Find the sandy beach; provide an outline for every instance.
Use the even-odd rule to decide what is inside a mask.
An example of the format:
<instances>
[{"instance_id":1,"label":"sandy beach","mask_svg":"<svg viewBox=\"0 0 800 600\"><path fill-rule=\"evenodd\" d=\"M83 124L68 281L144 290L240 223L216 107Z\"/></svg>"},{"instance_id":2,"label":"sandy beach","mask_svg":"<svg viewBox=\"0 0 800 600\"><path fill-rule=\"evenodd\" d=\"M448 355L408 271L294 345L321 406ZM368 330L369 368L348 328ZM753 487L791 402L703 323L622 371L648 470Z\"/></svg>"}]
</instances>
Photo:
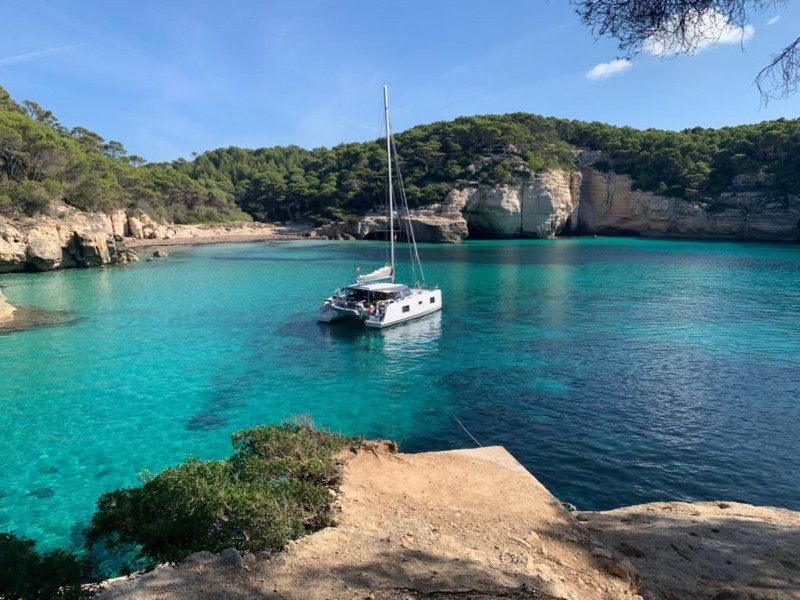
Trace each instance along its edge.
<instances>
[{"instance_id":1,"label":"sandy beach","mask_svg":"<svg viewBox=\"0 0 800 600\"><path fill-rule=\"evenodd\" d=\"M169 246L276 241L283 241L304 239L311 226L307 224L294 225L283 225L259 223L248 223L219 224L209 225L172 225L168 227L171 237L167 238L141 239L130 237L125 238L125 245L131 249Z\"/></svg>"}]
</instances>

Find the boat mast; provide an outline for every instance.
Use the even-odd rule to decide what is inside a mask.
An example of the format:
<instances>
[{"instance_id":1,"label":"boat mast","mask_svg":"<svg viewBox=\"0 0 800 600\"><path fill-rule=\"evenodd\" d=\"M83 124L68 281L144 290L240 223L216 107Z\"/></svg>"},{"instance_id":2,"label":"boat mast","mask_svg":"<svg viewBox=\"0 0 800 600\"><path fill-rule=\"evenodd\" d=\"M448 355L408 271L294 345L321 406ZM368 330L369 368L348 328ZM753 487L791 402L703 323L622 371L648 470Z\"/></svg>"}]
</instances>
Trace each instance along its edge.
<instances>
[{"instance_id":1,"label":"boat mast","mask_svg":"<svg viewBox=\"0 0 800 600\"><path fill-rule=\"evenodd\" d=\"M388 85L384 84L383 88L384 96L384 106L386 129L386 140L388 171L388 181L389 223L390 245L391 283L395 283L395 258L394 235L394 220L393 197L392 170L391 139L391 133L389 117L388 100Z\"/></svg>"}]
</instances>

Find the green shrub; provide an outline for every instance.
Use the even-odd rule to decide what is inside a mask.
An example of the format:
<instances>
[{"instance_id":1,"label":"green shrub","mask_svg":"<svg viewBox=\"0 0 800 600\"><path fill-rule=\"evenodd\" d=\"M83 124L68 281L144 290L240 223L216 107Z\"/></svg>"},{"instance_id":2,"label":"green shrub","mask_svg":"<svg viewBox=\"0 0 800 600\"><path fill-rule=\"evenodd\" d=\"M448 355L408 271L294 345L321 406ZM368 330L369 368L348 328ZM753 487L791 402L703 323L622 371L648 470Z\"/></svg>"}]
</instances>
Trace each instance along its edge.
<instances>
[{"instance_id":1,"label":"green shrub","mask_svg":"<svg viewBox=\"0 0 800 600\"><path fill-rule=\"evenodd\" d=\"M331 485L336 479L336 470L331 458L353 439L326 431L307 426L299 426L286 423L281 425L260 426L234 433L231 438L235 454L230 461L248 479L288 477L323 485Z\"/></svg>"},{"instance_id":2,"label":"green shrub","mask_svg":"<svg viewBox=\"0 0 800 600\"><path fill-rule=\"evenodd\" d=\"M138 546L139 557L148 566L163 562L178 562L189 554L202 550L217 552L232 546L242 551L279 550L289 541L330 524L330 495L326 486L336 481L337 473L332 457L350 442L351 438L304 426L287 425L258 427L233 434L234 457L221 461L201 461L195 458L153 476L144 474L141 486L122 489L101 496L86 536L88 546L101 542L112 551Z\"/></svg>"},{"instance_id":3,"label":"green shrub","mask_svg":"<svg viewBox=\"0 0 800 600\"><path fill-rule=\"evenodd\" d=\"M21 210L25 215L32 216L38 214L46 214L50 208L51 202L57 198L61 190L61 186L57 182L51 181L42 182L26 180L18 183L14 183L9 189L10 197L11 202Z\"/></svg>"},{"instance_id":4,"label":"green shrub","mask_svg":"<svg viewBox=\"0 0 800 600\"><path fill-rule=\"evenodd\" d=\"M92 565L88 558L80 558L69 552L60 549L40 555L35 549L35 542L26 538L19 538L10 533L0 533L0 598L7 600L43 600L53 598L72 600L89 599L92 595L92 586L83 586L84 582L91 580Z\"/></svg>"}]
</instances>

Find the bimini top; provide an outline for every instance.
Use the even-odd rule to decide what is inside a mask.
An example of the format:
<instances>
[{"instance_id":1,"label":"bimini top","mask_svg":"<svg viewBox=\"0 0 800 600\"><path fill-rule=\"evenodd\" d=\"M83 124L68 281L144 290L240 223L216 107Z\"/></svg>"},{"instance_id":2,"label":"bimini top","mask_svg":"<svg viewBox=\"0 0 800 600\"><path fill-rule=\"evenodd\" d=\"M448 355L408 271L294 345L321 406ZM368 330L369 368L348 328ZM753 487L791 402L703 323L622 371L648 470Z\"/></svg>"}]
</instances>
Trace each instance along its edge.
<instances>
[{"instance_id":1,"label":"bimini top","mask_svg":"<svg viewBox=\"0 0 800 600\"><path fill-rule=\"evenodd\" d=\"M361 290L371 292L392 292L401 291L404 289L408 289L408 286L403 284L390 283L386 282L377 282L375 283L359 283L348 285L346 289L351 290Z\"/></svg>"}]
</instances>

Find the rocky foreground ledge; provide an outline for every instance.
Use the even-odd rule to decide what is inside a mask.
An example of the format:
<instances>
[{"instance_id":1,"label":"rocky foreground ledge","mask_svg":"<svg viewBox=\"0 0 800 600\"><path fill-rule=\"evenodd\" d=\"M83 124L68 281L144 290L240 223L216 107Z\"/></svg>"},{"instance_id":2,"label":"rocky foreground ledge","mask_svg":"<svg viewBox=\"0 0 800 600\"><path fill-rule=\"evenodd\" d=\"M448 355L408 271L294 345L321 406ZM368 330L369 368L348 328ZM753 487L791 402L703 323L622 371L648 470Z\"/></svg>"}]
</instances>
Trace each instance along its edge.
<instances>
[{"instance_id":1,"label":"rocky foreground ledge","mask_svg":"<svg viewBox=\"0 0 800 600\"><path fill-rule=\"evenodd\" d=\"M388 445L360 452L348 461L336 503L339 524L293 543L281 554L240 555L233 548L218 555L198 552L176 567L165 566L143 576L111 582L98 596L101 600L209 599L213 598L320 599L469 599L519 598L543 600L681 599L726 600L800 598L797 558L800 554L800 520L796 512L734 504L661 504L597 513L570 513L502 447L423 454L394 454Z\"/></svg>"}]
</instances>

